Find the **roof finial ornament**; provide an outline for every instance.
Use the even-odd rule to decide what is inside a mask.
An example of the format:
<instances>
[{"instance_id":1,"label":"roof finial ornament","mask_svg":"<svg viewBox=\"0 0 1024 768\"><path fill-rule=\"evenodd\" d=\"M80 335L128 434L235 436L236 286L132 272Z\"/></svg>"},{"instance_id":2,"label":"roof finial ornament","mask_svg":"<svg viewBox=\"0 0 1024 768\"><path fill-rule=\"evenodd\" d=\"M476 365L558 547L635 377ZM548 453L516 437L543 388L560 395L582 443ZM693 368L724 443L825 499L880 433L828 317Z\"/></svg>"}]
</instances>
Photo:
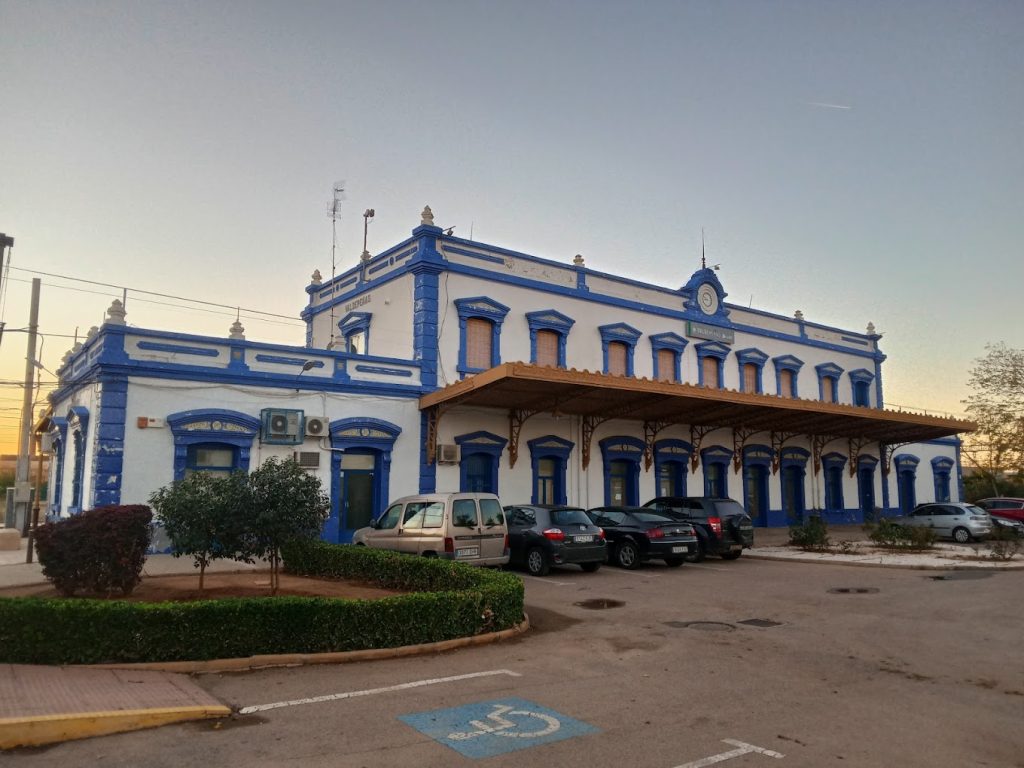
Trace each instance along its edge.
<instances>
[{"instance_id":1,"label":"roof finial ornament","mask_svg":"<svg viewBox=\"0 0 1024 768\"><path fill-rule=\"evenodd\" d=\"M322 283L322 276L319 269L315 269L311 276L311 280L313 285L318 285Z\"/></svg>"},{"instance_id":2,"label":"roof finial ornament","mask_svg":"<svg viewBox=\"0 0 1024 768\"><path fill-rule=\"evenodd\" d=\"M581 254L576 254L573 260L574 265L582 267L585 265L584 258Z\"/></svg>"},{"instance_id":3,"label":"roof finial ornament","mask_svg":"<svg viewBox=\"0 0 1024 768\"><path fill-rule=\"evenodd\" d=\"M424 208L421 214L421 225L428 226L434 226L434 217L431 209L429 205L424 207Z\"/></svg>"},{"instance_id":4,"label":"roof finial ornament","mask_svg":"<svg viewBox=\"0 0 1024 768\"><path fill-rule=\"evenodd\" d=\"M126 312L120 299L114 299L107 310L106 315L105 324L120 325L126 325L125 320Z\"/></svg>"},{"instance_id":5,"label":"roof finial ornament","mask_svg":"<svg viewBox=\"0 0 1024 768\"><path fill-rule=\"evenodd\" d=\"M240 321L237 317L236 320L230 327L229 338L235 340L245 340L244 328Z\"/></svg>"},{"instance_id":6,"label":"roof finial ornament","mask_svg":"<svg viewBox=\"0 0 1024 768\"><path fill-rule=\"evenodd\" d=\"M876 331L875 327L873 323L869 321L868 325L866 330L868 335L875 335Z\"/></svg>"},{"instance_id":7,"label":"roof finial ornament","mask_svg":"<svg viewBox=\"0 0 1024 768\"><path fill-rule=\"evenodd\" d=\"M797 309L794 314L794 318L798 321L802 322L804 320L804 316L801 310Z\"/></svg>"}]
</instances>

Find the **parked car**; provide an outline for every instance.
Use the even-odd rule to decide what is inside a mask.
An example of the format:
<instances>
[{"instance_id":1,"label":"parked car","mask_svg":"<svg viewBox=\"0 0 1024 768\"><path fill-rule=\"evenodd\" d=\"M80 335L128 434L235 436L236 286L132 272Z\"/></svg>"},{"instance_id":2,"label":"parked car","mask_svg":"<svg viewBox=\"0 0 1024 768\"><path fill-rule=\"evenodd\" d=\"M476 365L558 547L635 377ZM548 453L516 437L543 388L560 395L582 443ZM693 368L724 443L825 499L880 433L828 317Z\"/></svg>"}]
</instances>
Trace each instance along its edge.
<instances>
[{"instance_id":1,"label":"parked car","mask_svg":"<svg viewBox=\"0 0 1024 768\"><path fill-rule=\"evenodd\" d=\"M538 505L511 505L504 508L508 524L510 548L510 563L523 566L530 575L545 576L553 565L578 564L586 572L596 572L605 561L607 548L604 531L593 523L583 509L577 507Z\"/></svg>"},{"instance_id":2,"label":"parked car","mask_svg":"<svg viewBox=\"0 0 1024 768\"><path fill-rule=\"evenodd\" d=\"M950 538L959 543L966 543L975 539L983 539L991 535L993 525L989 514L979 506L963 503L942 502L919 504L909 515L893 518L893 523L911 527L930 527L941 538Z\"/></svg>"},{"instance_id":3,"label":"parked car","mask_svg":"<svg viewBox=\"0 0 1024 768\"><path fill-rule=\"evenodd\" d=\"M495 494L463 492L426 494L403 497L394 501L369 527L358 529L353 536L354 544L424 556L446 558L476 565L499 566L509 562L509 542L508 531L499 499Z\"/></svg>"},{"instance_id":4,"label":"parked car","mask_svg":"<svg viewBox=\"0 0 1024 768\"><path fill-rule=\"evenodd\" d=\"M997 538L1024 538L1024 523L1017 520L997 516L990 513L990 518L993 525L993 536Z\"/></svg>"},{"instance_id":5,"label":"parked car","mask_svg":"<svg viewBox=\"0 0 1024 768\"><path fill-rule=\"evenodd\" d=\"M692 558L695 562L701 562L708 554L717 555L726 560L732 560L740 557L744 549L752 547L754 538L752 521L740 503L727 498L689 497L658 497L647 502L644 506L669 515L674 519L692 523L698 536L698 550Z\"/></svg>"},{"instance_id":6,"label":"parked car","mask_svg":"<svg viewBox=\"0 0 1024 768\"><path fill-rule=\"evenodd\" d=\"M999 497L997 498L988 498L977 501L976 505L986 510L991 516L996 517L1016 520L1024 523L1024 499L1008 497Z\"/></svg>"},{"instance_id":7,"label":"parked car","mask_svg":"<svg viewBox=\"0 0 1024 768\"><path fill-rule=\"evenodd\" d=\"M588 510L587 514L593 522L604 530L608 547L609 561L623 568L634 569L643 561L660 558L669 567L680 567L687 557L697 553L697 535L692 524L676 520L665 514L644 507L629 507L607 506Z\"/></svg>"}]
</instances>

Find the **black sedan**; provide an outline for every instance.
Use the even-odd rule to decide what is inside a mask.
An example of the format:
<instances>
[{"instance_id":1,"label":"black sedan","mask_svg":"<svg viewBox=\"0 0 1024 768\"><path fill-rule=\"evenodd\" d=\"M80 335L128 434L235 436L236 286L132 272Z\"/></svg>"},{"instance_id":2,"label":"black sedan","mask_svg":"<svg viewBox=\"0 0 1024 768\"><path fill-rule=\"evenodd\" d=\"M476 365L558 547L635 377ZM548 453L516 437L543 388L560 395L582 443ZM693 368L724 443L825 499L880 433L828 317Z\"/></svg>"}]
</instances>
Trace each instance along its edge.
<instances>
[{"instance_id":1,"label":"black sedan","mask_svg":"<svg viewBox=\"0 0 1024 768\"><path fill-rule=\"evenodd\" d=\"M646 508L609 506L591 509L587 513L591 520L605 531L610 553L610 561L626 569L634 569L643 561L651 559L661 559L670 567L680 567L686 558L697 553L698 539L693 526L689 523L675 520L670 516Z\"/></svg>"},{"instance_id":2,"label":"black sedan","mask_svg":"<svg viewBox=\"0 0 1024 768\"><path fill-rule=\"evenodd\" d=\"M606 545L604 532L593 524L583 509L574 507L537 505L513 505L504 507L508 527L510 554L510 564L522 565L530 575L545 576L553 565L578 564L586 572L597 571L606 558Z\"/></svg>"}]
</instances>

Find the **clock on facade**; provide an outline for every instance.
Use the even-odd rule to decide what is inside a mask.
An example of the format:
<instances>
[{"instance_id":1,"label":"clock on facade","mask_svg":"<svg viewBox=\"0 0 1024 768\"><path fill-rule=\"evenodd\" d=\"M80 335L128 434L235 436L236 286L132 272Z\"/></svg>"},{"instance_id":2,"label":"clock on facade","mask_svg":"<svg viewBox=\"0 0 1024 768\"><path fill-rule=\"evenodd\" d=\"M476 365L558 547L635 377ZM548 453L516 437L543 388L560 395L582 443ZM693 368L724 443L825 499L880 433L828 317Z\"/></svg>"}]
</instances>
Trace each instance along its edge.
<instances>
[{"instance_id":1,"label":"clock on facade","mask_svg":"<svg viewBox=\"0 0 1024 768\"><path fill-rule=\"evenodd\" d=\"M712 315L716 313L719 305L718 294L712 285L708 283L704 283L697 289L697 298L700 309L707 315Z\"/></svg>"}]
</instances>

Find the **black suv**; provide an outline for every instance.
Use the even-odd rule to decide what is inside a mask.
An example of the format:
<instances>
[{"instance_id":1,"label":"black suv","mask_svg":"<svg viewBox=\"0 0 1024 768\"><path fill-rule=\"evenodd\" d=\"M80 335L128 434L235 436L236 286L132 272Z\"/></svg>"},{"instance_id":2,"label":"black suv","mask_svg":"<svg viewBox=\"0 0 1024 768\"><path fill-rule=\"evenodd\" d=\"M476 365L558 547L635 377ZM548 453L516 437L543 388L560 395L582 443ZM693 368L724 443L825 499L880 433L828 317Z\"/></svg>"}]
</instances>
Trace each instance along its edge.
<instances>
[{"instance_id":1,"label":"black suv","mask_svg":"<svg viewBox=\"0 0 1024 768\"><path fill-rule=\"evenodd\" d=\"M658 497L643 505L669 515L676 519L691 523L695 528L698 539L698 550L692 560L699 562L709 554L718 555L724 559L731 560L740 557L742 550L753 546L753 527L751 519L740 504L733 499L697 497Z\"/></svg>"}]
</instances>

